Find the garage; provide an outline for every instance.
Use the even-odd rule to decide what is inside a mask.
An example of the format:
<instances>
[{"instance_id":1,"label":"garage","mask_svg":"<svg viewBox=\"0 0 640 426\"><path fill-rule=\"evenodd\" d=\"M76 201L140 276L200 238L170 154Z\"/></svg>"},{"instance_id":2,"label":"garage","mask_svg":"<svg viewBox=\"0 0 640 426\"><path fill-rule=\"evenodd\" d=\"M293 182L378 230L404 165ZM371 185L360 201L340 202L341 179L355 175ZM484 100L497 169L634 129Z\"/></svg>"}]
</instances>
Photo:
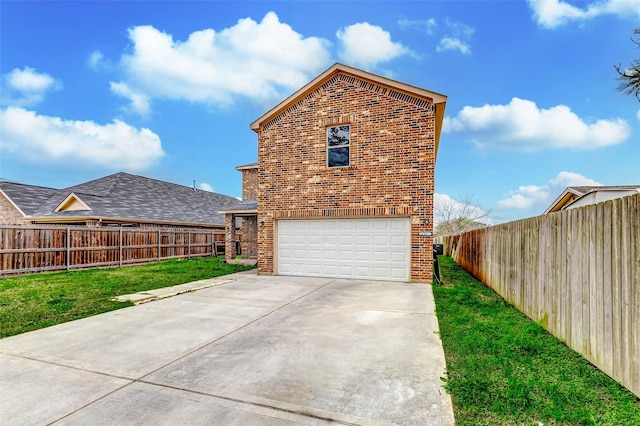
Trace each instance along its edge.
<instances>
[{"instance_id":1,"label":"garage","mask_svg":"<svg viewBox=\"0 0 640 426\"><path fill-rule=\"evenodd\" d=\"M410 251L410 222L408 217L394 218L324 219L296 220L278 220L277 225L277 274L284 275L328 277L398 281L409 281Z\"/></svg>"}]
</instances>

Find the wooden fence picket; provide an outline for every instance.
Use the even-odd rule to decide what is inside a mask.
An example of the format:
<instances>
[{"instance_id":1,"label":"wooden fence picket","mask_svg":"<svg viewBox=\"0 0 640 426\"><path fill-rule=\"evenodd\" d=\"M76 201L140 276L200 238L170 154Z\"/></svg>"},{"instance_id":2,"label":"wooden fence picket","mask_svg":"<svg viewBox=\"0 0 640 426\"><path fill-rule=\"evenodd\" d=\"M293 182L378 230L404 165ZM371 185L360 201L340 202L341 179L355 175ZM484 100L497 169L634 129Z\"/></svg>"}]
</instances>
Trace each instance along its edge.
<instances>
[{"instance_id":1,"label":"wooden fence picket","mask_svg":"<svg viewBox=\"0 0 640 426\"><path fill-rule=\"evenodd\" d=\"M77 226L49 226L32 225L26 226L0 225L0 276L21 273L62 270L147 263L173 258L184 258L216 256L224 252L224 231L220 230L165 228L137 228L115 227L101 228Z\"/></svg>"}]
</instances>

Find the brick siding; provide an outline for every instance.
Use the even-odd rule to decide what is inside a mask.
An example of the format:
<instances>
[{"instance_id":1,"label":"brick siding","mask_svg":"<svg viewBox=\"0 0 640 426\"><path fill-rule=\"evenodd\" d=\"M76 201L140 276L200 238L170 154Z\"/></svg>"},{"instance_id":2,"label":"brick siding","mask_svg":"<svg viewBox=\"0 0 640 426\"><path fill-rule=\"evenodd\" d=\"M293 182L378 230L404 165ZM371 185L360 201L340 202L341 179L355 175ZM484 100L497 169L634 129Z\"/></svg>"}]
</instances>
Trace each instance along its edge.
<instances>
[{"instance_id":1,"label":"brick siding","mask_svg":"<svg viewBox=\"0 0 640 426\"><path fill-rule=\"evenodd\" d=\"M237 238L236 231L236 222L235 215L229 214L225 214L225 255L226 259L235 259L237 254L236 242Z\"/></svg>"},{"instance_id":2,"label":"brick siding","mask_svg":"<svg viewBox=\"0 0 640 426\"><path fill-rule=\"evenodd\" d=\"M242 200L258 200L258 169L256 166L255 168L245 169L241 170L242 174Z\"/></svg>"},{"instance_id":3,"label":"brick siding","mask_svg":"<svg viewBox=\"0 0 640 426\"><path fill-rule=\"evenodd\" d=\"M272 275L275 271L274 258L274 239L275 221L289 218L384 217L402 216L411 218L411 255L410 276L412 281L432 282L432 225L435 157L435 109L429 100L405 94L345 74L339 73L308 93L297 102L261 126L258 132L258 223L258 243L259 273ZM342 168L327 168L326 130L328 126L350 124L350 166Z\"/></svg>"},{"instance_id":4,"label":"brick siding","mask_svg":"<svg viewBox=\"0 0 640 426\"><path fill-rule=\"evenodd\" d=\"M0 193L0 224L9 225L18 225L27 224L31 222L24 219L22 215L11 202L7 199L3 193Z\"/></svg>"},{"instance_id":5,"label":"brick siding","mask_svg":"<svg viewBox=\"0 0 640 426\"><path fill-rule=\"evenodd\" d=\"M258 252L257 243L257 216L251 216L247 217L242 217L242 242L241 246L242 250L242 257L246 259L257 259Z\"/></svg>"}]
</instances>

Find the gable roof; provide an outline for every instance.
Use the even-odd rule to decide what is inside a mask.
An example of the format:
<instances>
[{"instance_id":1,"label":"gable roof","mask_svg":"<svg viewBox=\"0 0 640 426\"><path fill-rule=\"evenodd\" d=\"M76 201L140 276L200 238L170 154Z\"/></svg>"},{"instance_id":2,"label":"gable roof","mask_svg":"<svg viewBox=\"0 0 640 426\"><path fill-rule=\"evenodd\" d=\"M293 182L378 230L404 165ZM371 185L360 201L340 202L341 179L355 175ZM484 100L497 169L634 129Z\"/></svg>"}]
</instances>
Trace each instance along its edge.
<instances>
[{"instance_id":1,"label":"gable roof","mask_svg":"<svg viewBox=\"0 0 640 426\"><path fill-rule=\"evenodd\" d=\"M145 177L121 172L60 190L45 188L40 191L42 196L35 202L26 202L28 197L16 189L11 192L17 197L12 200L34 220L50 222L61 219L84 218L123 220L144 223L162 223L184 225L224 225L224 215L217 212L221 210L237 208L242 202L233 197ZM55 210L69 200L80 200L89 210ZM23 189L30 185L20 185ZM26 212L21 205L25 205Z\"/></svg>"},{"instance_id":2,"label":"gable roof","mask_svg":"<svg viewBox=\"0 0 640 426\"><path fill-rule=\"evenodd\" d=\"M567 187L551 204L543 213L546 214L562 210L579 199L591 193L601 191L625 191L632 190L640 191L640 185L629 185L607 186L599 185L601 186L575 186Z\"/></svg>"},{"instance_id":3,"label":"gable roof","mask_svg":"<svg viewBox=\"0 0 640 426\"><path fill-rule=\"evenodd\" d=\"M441 94L416 87L387 78L338 63L336 63L300 89L294 93L256 120L250 125L251 129L258 132L262 126L294 105L335 75L340 73L349 75L365 82L380 86L389 90L387 94L396 97L402 97L403 94L427 100L435 106L436 135L435 136L435 152L437 153L447 97Z\"/></svg>"},{"instance_id":4,"label":"gable roof","mask_svg":"<svg viewBox=\"0 0 640 426\"><path fill-rule=\"evenodd\" d=\"M92 209L80 198L74 193L70 193L54 210L54 212L67 211L90 210Z\"/></svg>"},{"instance_id":5,"label":"gable roof","mask_svg":"<svg viewBox=\"0 0 640 426\"><path fill-rule=\"evenodd\" d=\"M45 202L55 196L60 194L61 190L52 188L30 185L19 183L4 181L0 181L0 189L7 197L12 204L20 210L22 214L28 216L37 210Z\"/></svg>"}]
</instances>

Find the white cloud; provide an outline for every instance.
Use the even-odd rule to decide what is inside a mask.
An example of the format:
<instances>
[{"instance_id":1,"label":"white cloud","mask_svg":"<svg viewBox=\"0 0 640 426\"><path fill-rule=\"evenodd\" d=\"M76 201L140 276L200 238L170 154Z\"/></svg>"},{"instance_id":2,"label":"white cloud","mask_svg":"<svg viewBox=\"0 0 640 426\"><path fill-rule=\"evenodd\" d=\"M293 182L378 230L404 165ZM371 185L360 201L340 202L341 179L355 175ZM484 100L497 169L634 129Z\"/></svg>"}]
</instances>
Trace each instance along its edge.
<instances>
[{"instance_id":1,"label":"white cloud","mask_svg":"<svg viewBox=\"0 0 640 426\"><path fill-rule=\"evenodd\" d=\"M590 3L584 8L574 6L561 0L528 0L529 5L538 24L543 27L552 29L565 24L571 21L582 21L594 18L601 15L610 14L616 15L622 17L631 17L640 18L640 0L608 0Z\"/></svg>"},{"instance_id":2,"label":"white cloud","mask_svg":"<svg viewBox=\"0 0 640 426\"><path fill-rule=\"evenodd\" d=\"M111 81L110 86L112 92L122 97L129 99L130 103L129 111L136 112L142 116L146 116L150 113L151 101L144 93L135 92L129 88L127 84L122 82L118 83Z\"/></svg>"},{"instance_id":3,"label":"white cloud","mask_svg":"<svg viewBox=\"0 0 640 426\"><path fill-rule=\"evenodd\" d=\"M90 55L88 60L88 64L93 68L99 68L104 61L104 57L102 53L98 51L93 51Z\"/></svg>"},{"instance_id":4,"label":"white cloud","mask_svg":"<svg viewBox=\"0 0 640 426\"><path fill-rule=\"evenodd\" d=\"M533 101L514 98L506 105L485 105L481 107L465 106L454 118L446 117L443 131L451 133L459 133L469 137L480 149L495 149L525 151L538 151L546 149L572 149L591 150L621 143L631 135L630 125L624 119L601 119L591 123L586 122L571 111L569 107L560 105L545 109L538 108Z\"/></svg>"},{"instance_id":5,"label":"white cloud","mask_svg":"<svg viewBox=\"0 0 640 426\"><path fill-rule=\"evenodd\" d=\"M114 67L112 63L104 57L101 51L96 50L96 51L91 52L87 60L87 63L89 67L95 70L106 70L110 71L114 69Z\"/></svg>"},{"instance_id":6,"label":"white cloud","mask_svg":"<svg viewBox=\"0 0 640 426\"><path fill-rule=\"evenodd\" d=\"M342 43L341 49L338 56L347 63L357 67L370 68L378 64L406 54L411 54L410 50L401 44L392 41L390 33L379 27L365 22L351 25L337 32L336 36Z\"/></svg>"},{"instance_id":7,"label":"white cloud","mask_svg":"<svg viewBox=\"0 0 640 426\"><path fill-rule=\"evenodd\" d=\"M41 115L18 107L0 108L0 148L4 151L14 153L32 162L79 163L89 166L100 166L110 169L136 171L144 170L159 160L164 154L159 137L147 128L137 129L120 120L115 120L111 123L103 125L90 121L76 121Z\"/></svg>"},{"instance_id":8,"label":"white cloud","mask_svg":"<svg viewBox=\"0 0 640 426\"><path fill-rule=\"evenodd\" d=\"M47 74L38 72L33 68L25 66L22 70L15 68L4 76L3 92L3 96L2 103L18 106L32 106L42 101L47 92L62 89L62 83Z\"/></svg>"},{"instance_id":9,"label":"white cloud","mask_svg":"<svg viewBox=\"0 0 640 426\"><path fill-rule=\"evenodd\" d=\"M132 43L131 51L122 55L120 65L126 77L121 81L112 83L111 87L114 93L132 100L131 109L145 113L149 100L161 98L187 101L216 106L225 106L233 103L234 97L241 96L261 102L272 102L301 87L330 63L329 42L317 37L304 37L286 24L280 22L276 14L269 11L259 23L249 18L239 20L236 25L218 32L211 28L191 33L186 41L174 40L172 36L151 26L139 26L129 29L129 37Z\"/></svg>"},{"instance_id":10,"label":"white cloud","mask_svg":"<svg viewBox=\"0 0 640 426\"><path fill-rule=\"evenodd\" d=\"M523 209L528 209L535 208L543 210L569 186L599 186L603 184L576 173L561 171L555 178L551 179L545 184L540 186L534 185L521 186L516 190L511 192L508 197L498 202L498 208Z\"/></svg>"},{"instance_id":11,"label":"white cloud","mask_svg":"<svg viewBox=\"0 0 640 426\"><path fill-rule=\"evenodd\" d=\"M214 192L214 190L213 186L207 183L203 182L199 184L199 189L210 192Z\"/></svg>"},{"instance_id":12,"label":"white cloud","mask_svg":"<svg viewBox=\"0 0 640 426\"><path fill-rule=\"evenodd\" d=\"M430 18L426 20L412 20L404 18L398 21L398 25L402 28L413 29L424 32L430 35L433 34L437 27L437 22L434 18Z\"/></svg>"},{"instance_id":13,"label":"white cloud","mask_svg":"<svg viewBox=\"0 0 640 426\"><path fill-rule=\"evenodd\" d=\"M640 111L639 109L636 115L638 120L640 121Z\"/></svg>"},{"instance_id":14,"label":"white cloud","mask_svg":"<svg viewBox=\"0 0 640 426\"><path fill-rule=\"evenodd\" d=\"M34 69L26 66L23 70L15 69L8 73L6 77L9 87L22 92L42 92L50 89L56 85L56 81L49 75L45 73L39 73Z\"/></svg>"},{"instance_id":15,"label":"white cloud","mask_svg":"<svg viewBox=\"0 0 640 426\"><path fill-rule=\"evenodd\" d=\"M435 50L439 52L449 50L458 50L464 54L470 54L470 46L466 43L459 39L455 38L444 37L440 41Z\"/></svg>"},{"instance_id":16,"label":"white cloud","mask_svg":"<svg viewBox=\"0 0 640 426\"><path fill-rule=\"evenodd\" d=\"M445 22L447 29L447 34L441 39L436 48L437 53L448 50L457 50L464 54L470 54L471 52L469 41L475 30L475 29L465 24L447 19Z\"/></svg>"}]
</instances>

